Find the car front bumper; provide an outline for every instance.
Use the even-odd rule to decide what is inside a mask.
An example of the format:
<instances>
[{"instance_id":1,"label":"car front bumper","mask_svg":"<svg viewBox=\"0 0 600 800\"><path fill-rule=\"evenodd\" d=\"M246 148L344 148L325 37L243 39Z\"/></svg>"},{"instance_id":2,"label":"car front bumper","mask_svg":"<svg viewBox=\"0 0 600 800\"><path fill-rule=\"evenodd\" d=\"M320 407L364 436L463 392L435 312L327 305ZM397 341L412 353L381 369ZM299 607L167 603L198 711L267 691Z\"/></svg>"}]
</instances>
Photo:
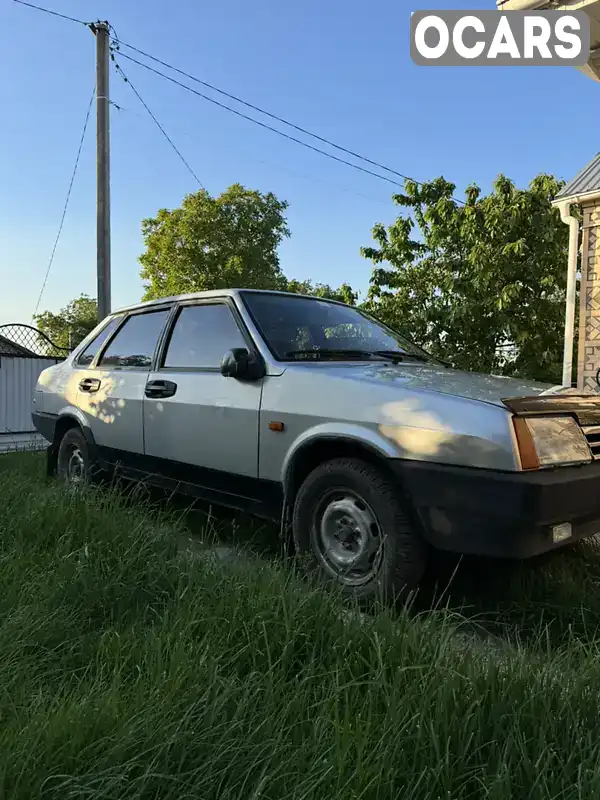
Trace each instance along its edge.
<instances>
[{"instance_id":1,"label":"car front bumper","mask_svg":"<svg viewBox=\"0 0 600 800\"><path fill-rule=\"evenodd\" d=\"M504 558L524 559L600 533L600 461L586 465L531 472L510 473L397 460L394 468L403 489L408 494L422 524L426 540L439 549L461 553ZM572 535L561 541L554 541L554 527L570 523Z\"/></svg>"}]
</instances>

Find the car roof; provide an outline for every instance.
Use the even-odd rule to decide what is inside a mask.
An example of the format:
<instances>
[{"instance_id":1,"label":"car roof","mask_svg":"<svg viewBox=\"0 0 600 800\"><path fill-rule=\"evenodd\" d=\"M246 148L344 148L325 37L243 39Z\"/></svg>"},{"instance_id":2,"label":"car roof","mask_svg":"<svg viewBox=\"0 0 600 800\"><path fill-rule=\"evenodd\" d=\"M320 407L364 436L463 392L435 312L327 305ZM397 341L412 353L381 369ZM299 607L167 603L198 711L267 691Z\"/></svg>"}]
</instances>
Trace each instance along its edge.
<instances>
[{"instance_id":1,"label":"car roof","mask_svg":"<svg viewBox=\"0 0 600 800\"><path fill-rule=\"evenodd\" d=\"M210 290L192 293L171 296L153 300L138 303L123 307L111 312L111 316L117 314L129 312L170 303L188 300L216 297L234 297L238 296L242 293L271 294L279 295L287 297L291 296L319 300L344 305L338 301L310 295L289 292L272 290L230 288L228 289Z\"/></svg>"}]
</instances>

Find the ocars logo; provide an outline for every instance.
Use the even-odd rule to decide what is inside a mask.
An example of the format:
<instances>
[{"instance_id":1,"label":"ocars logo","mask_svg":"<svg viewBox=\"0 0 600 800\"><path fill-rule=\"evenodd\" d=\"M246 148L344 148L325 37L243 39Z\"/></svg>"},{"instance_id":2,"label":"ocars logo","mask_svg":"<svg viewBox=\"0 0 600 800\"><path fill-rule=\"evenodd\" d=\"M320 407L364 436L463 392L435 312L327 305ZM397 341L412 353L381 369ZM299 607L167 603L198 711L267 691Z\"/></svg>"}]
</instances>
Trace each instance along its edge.
<instances>
[{"instance_id":1,"label":"ocars logo","mask_svg":"<svg viewBox=\"0 0 600 800\"><path fill-rule=\"evenodd\" d=\"M433 66L498 66L517 65L582 66L588 61L590 50L590 25L588 15L583 11L512 11L501 13L489 10L465 13L464 11L421 11L411 14L411 56L415 64Z\"/></svg>"}]
</instances>

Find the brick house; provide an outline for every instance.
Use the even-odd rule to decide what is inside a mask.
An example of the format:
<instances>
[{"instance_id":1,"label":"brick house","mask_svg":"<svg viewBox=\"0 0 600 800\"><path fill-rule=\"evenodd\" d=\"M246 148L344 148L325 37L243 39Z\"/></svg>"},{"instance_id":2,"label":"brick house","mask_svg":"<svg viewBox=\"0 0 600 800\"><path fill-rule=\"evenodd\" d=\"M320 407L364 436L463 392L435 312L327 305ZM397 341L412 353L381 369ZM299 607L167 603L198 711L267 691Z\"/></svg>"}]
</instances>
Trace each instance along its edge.
<instances>
[{"instance_id":1,"label":"brick house","mask_svg":"<svg viewBox=\"0 0 600 800\"><path fill-rule=\"evenodd\" d=\"M577 388L598 391L600 386L600 154L598 154L567 184L555 199L554 204L560 209L562 220L570 227L563 369L563 386L571 385L573 377L573 345L577 340ZM600 81L600 0L496 0L498 11L542 11L546 10L569 11L584 11L590 20L590 56L586 65L577 68L595 81ZM574 331L575 306L579 255L581 255L580 270L580 319L578 334Z\"/></svg>"},{"instance_id":2,"label":"brick house","mask_svg":"<svg viewBox=\"0 0 600 800\"><path fill-rule=\"evenodd\" d=\"M563 383L567 382L567 376L571 375L571 362L573 350L576 280L580 269L580 310L579 331L577 337L577 385L579 389L598 391L600 374L600 152L564 187L554 200L554 205L560 208L562 220L570 226L567 295L567 308L565 326L565 355Z\"/></svg>"}]
</instances>

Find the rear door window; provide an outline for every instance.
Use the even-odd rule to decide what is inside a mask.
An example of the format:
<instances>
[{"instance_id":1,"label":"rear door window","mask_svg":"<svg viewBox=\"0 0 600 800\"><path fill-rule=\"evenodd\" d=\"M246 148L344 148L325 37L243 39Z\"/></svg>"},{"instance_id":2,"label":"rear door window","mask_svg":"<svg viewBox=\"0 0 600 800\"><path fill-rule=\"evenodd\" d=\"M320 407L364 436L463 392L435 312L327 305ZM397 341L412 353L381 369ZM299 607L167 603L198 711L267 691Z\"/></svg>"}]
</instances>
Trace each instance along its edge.
<instances>
[{"instance_id":1,"label":"rear door window","mask_svg":"<svg viewBox=\"0 0 600 800\"><path fill-rule=\"evenodd\" d=\"M82 352L77 359L78 366L89 366L92 362L104 344L122 320L122 316L117 317L113 317L101 330L97 335L86 347Z\"/></svg>"},{"instance_id":2,"label":"rear door window","mask_svg":"<svg viewBox=\"0 0 600 800\"><path fill-rule=\"evenodd\" d=\"M129 317L115 337L110 343L99 361L99 366L118 368L150 368L159 337L170 313L170 309L163 309L158 311L135 314Z\"/></svg>"}]
</instances>

